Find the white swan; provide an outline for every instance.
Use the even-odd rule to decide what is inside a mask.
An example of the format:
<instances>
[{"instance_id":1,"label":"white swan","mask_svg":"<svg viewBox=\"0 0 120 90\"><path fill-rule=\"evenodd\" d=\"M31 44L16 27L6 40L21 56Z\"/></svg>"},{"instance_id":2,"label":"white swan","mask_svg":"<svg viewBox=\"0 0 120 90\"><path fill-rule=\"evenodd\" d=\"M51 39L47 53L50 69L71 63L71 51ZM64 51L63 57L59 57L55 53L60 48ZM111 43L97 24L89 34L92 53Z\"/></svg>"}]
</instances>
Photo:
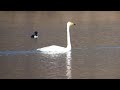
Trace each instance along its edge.
<instances>
[{"instance_id":1,"label":"white swan","mask_svg":"<svg viewBox=\"0 0 120 90\"><path fill-rule=\"evenodd\" d=\"M69 28L70 30L70 26L75 25L75 24L71 22L67 22L67 47L63 47L54 45L46 47L36 49L44 53L50 54L57 53L64 53L70 51L71 49L70 35Z\"/></svg>"}]
</instances>

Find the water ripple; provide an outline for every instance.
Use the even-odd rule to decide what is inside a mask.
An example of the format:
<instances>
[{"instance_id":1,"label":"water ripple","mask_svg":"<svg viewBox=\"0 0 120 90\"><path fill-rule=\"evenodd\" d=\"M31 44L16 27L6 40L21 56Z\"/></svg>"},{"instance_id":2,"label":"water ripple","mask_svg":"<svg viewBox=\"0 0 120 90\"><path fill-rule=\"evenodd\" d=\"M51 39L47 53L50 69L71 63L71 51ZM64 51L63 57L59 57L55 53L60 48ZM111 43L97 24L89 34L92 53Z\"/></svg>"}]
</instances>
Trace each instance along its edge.
<instances>
[{"instance_id":1,"label":"water ripple","mask_svg":"<svg viewBox=\"0 0 120 90\"><path fill-rule=\"evenodd\" d=\"M0 56L4 56L13 55L23 55L32 54L39 53L35 50L29 50L27 51L0 51Z\"/></svg>"},{"instance_id":2,"label":"water ripple","mask_svg":"<svg viewBox=\"0 0 120 90\"><path fill-rule=\"evenodd\" d=\"M23 51L25 50L19 51L13 51L7 50L9 51L0 51L0 56L4 56L5 54L5 56L12 55L21 55L34 54L40 53L40 51L35 50L31 50ZM120 47L120 46L98 46L100 47L95 47L93 48L100 49L106 49L104 48L108 49L106 48L113 49L111 48L115 49L119 49ZM90 49L88 48L74 48L73 50L86 49Z\"/></svg>"}]
</instances>

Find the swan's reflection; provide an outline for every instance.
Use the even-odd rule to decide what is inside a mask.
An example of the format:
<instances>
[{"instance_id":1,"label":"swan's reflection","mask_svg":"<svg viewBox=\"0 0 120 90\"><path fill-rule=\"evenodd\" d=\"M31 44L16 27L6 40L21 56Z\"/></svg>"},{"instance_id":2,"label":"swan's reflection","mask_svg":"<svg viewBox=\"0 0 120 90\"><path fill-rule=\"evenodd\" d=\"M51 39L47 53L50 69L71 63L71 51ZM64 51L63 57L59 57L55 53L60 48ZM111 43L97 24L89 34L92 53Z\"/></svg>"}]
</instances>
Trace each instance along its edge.
<instances>
[{"instance_id":1,"label":"swan's reflection","mask_svg":"<svg viewBox=\"0 0 120 90\"><path fill-rule=\"evenodd\" d=\"M47 58L53 59L57 59L63 55L64 57L65 53L61 54L62 53L50 53L44 52L40 52L42 56L46 57Z\"/></svg>"},{"instance_id":2,"label":"swan's reflection","mask_svg":"<svg viewBox=\"0 0 120 90\"><path fill-rule=\"evenodd\" d=\"M71 59L72 61L71 55L71 51L67 52L62 54L61 53L57 54L43 53L41 53L44 57L52 59L58 59L59 57L65 57L66 59L66 73L67 79L71 79L72 78L71 71ZM66 56L64 56L64 55L65 55Z\"/></svg>"},{"instance_id":3,"label":"swan's reflection","mask_svg":"<svg viewBox=\"0 0 120 90\"><path fill-rule=\"evenodd\" d=\"M66 53L66 68L67 66L66 73L67 79L71 79L72 78L71 71L71 59L72 61L71 55L71 51L70 51Z\"/></svg>"}]
</instances>

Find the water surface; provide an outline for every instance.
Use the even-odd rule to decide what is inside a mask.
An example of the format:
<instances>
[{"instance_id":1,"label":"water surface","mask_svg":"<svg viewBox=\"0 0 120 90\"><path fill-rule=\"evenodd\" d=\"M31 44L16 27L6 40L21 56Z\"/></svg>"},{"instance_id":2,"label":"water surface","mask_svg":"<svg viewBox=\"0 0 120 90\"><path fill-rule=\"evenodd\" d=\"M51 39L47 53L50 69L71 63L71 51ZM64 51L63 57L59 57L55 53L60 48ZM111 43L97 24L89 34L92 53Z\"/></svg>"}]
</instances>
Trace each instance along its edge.
<instances>
[{"instance_id":1,"label":"water surface","mask_svg":"<svg viewBox=\"0 0 120 90\"><path fill-rule=\"evenodd\" d=\"M116 79L120 78L120 56L119 58L120 52L120 12L118 11L0 11L0 78L3 79L17 79L15 78L22 79L26 78L39 79L97 79L105 78L110 79ZM55 44L61 46L66 47L66 22L71 21L77 24L75 26L70 28L72 48L72 51L65 54L57 55L48 55L40 53L35 49ZM35 31L39 31L39 39L31 39L30 36Z\"/></svg>"}]
</instances>

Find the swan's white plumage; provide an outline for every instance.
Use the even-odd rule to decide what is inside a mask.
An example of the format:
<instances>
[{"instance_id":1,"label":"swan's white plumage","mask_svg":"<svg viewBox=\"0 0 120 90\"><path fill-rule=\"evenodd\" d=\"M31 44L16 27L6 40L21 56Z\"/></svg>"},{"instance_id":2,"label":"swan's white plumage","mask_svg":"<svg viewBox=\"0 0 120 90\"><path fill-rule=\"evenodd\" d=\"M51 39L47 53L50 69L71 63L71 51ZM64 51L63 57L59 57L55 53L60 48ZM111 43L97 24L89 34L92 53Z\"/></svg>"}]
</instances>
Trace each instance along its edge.
<instances>
[{"instance_id":1,"label":"swan's white plumage","mask_svg":"<svg viewBox=\"0 0 120 90\"><path fill-rule=\"evenodd\" d=\"M62 53L67 52L67 49L64 47L53 45L50 46L41 48L36 49L41 51L44 52L52 52L57 53L61 52Z\"/></svg>"},{"instance_id":2,"label":"swan's white plumage","mask_svg":"<svg viewBox=\"0 0 120 90\"><path fill-rule=\"evenodd\" d=\"M67 25L67 47L63 47L54 45L41 48L36 49L44 53L51 54L60 53L64 53L70 51L71 49L70 35L70 34L69 30L70 26L75 25L74 23L70 22L68 22Z\"/></svg>"}]
</instances>

